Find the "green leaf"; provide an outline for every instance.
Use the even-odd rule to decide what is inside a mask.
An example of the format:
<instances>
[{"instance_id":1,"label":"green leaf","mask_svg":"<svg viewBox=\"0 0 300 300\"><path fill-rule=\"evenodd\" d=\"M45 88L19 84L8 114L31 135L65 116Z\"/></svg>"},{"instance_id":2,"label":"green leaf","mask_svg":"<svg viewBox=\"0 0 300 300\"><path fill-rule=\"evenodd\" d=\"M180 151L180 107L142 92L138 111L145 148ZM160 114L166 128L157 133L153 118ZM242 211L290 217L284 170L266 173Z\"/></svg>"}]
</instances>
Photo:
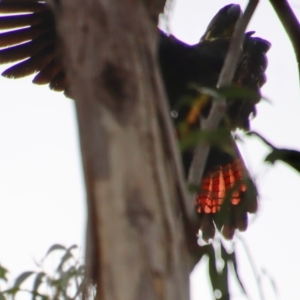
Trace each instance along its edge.
<instances>
[{"instance_id":1,"label":"green leaf","mask_svg":"<svg viewBox=\"0 0 300 300\"><path fill-rule=\"evenodd\" d=\"M248 296L245 289L244 285L240 277L238 270L237 262L235 252L234 250L233 253L229 254L229 258L232 263L233 269L234 269L234 273L239 284L244 294L244 295L248 297Z\"/></svg>"},{"instance_id":2,"label":"green leaf","mask_svg":"<svg viewBox=\"0 0 300 300\"><path fill-rule=\"evenodd\" d=\"M275 147L268 141L262 136L258 133L254 131L250 131L252 132L248 132L247 135L251 136L255 136L259 138L268 146L274 149L276 149L276 147Z\"/></svg>"},{"instance_id":3,"label":"green leaf","mask_svg":"<svg viewBox=\"0 0 300 300\"><path fill-rule=\"evenodd\" d=\"M68 251L70 251L74 249L77 249L79 247L75 244L71 245L68 249Z\"/></svg>"},{"instance_id":4,"label":"green leaf","mask_svg":"<svg viewBox=\"0 0 300 300\"><path fill-rule=\"evenodd\" d=\"M79 276L83 276L85 272L86 269L84 265L80 265L77 270L77 272Z\"/></svg>"},{"instance_id":5,"label":"green leaf","mask_svg":"<svg viewBox=\"0 0 300 300\"><path fill-rule=\"evenodd\" d=\"M40 300L40 299L44 300L48 300L52 299L47 296L34 291L31 291L32 297L32 299L36 299Z\"/></svg>"},{"instance_id":6,"label":"green leaf","mask_svg":"<svg viewBox=\"0 0 300 300\"><path fill-rule=\"evenodd\" d=\"M211 144L217 146L221 146L227 145L228 137L230 133L227 128L220 128L214 131L195 130L181 138L179 142L179 146L181 151L184 151L190 148L192 148L196 145L200 143L206 143Z\"/></svg>"},{"instance_id":7,"label":"green leaf","mask_svg":"<svg viewBox=\"0 0 300 300\"><path fill-rule=\"evenodd\" d=\"M65 252L67 253L63 256L57 269L57 271L61 271L63 267L63 266L65 263L67 261L71 258L73 257L71 253L69 252Z\"/></svg>"},{"instance_id":8,"label":"green leaf","mask_svg":"<svg viewBox=\"0 0 300 300\"><path fill-rule=\"evenodd\" d=\"M265 161L273 164L278 160L280 160L284 162L293 168L297 171L300 172L300 152L295 150L289 149L282 149L274 147L272 144L259 134L256 132L249 132L248 135L254 135L258 137L267 145L271 148L272 148L272 151L266 156Z\"/></svg>"},{"instance_id":9,"label":"green leaf","mask_svg":"<svg viewBox=\"0 0 300 300\"><path fill-rule=\"evenodd\" d=\"M7 281L7 279L6 275L8 274L8 270L2 266L0 264L0 279L1 279L5 281Z\"/></svg>"},{"instance_id":10,"label":"green leaf","mask_svg":"<svg viewBox=\"0 0 300 300\"><path fill-rule=\"evenodd\" d=\"M220 241L221 249L221 258L223 259L224 263L224 267L221 273L220 274L220 284L219 288L222 294L222 298L219 299L230 299L228 283L228 254L222 243Z\"/></svg>"},{"instance_id":11,"label":"green leaf","mask_svg":"<svg viewBox=\"0 0 300 300\"><path fill-rule=\"evenodd\" d=\"M196 90L203 94L209 95L210 96L215 100L220 100L226 98L226 99L243 100L241 101L248 100L257 103L261 98L261 96L252 90L251 90L247 88L234 85L230 85L232 86L223 87L219 89L213 88L202 87L200 88L195 87ZM264 99L268 101L265 97Z\"/></svg>"},{"instance_id":12,"label":"green leaf","mask_svg":"<svg viewBox=\"0 0 300 300\"><path fill-rule=\"evenodd\" d=\"M208 261L209 273L210 279L212 286L213 290L218 289L218 274L216 264L216 260L215 253L214 249L212 245L211 244L208 252L208 254L207 252L209 260Z\"/></svg>"},{"instance_id":13,"label":"green leaf","mask_svg":"<svg viewBox=\"0 0 300 300\"><path fill-rule=\"evenodd\" d=\"M47 275L43 272L39 272L41 273L37 273L37 274L34 281L32 293L32 299L35 300L38 292L38 288L39 288L43 281L43 278Z\"/></svg>"},{"instance_id":14,"label":"green leaf","mask_svg":"<svg viewBox=\"0 0 300 300\"><path fill-rule=\"evenodd\" d=\"M211 97L215 100L220 100L224 98L224 97L219 90L215 88L201 87L193 86L199 93L207 95Z\"/></svg>"},{"instance_id":15,"label":"green leaf","mask_svg":"<svg viewBox=\"0 0 300 300\"><path fill-rule=\"evenodd\" d=\"M2 291L2 294L9 294L13 295L17 293L20 289L18 287L15 287Z\"/></svg>"},{"instance_id":16,"label":"green leaf","mask_svg":"<svg viewBox=\"0 0 300 300\"><path fill-rule=\"evenodd\" d=\"M36 272L32 271L27 271L22 273L16 278L14 285L13 284L13 288L19 288L22 283L29 277Z\"/></svg>"},{"instance_id":17,"label":"green leaf","mask_svg":"<svg viewBox=\"0 0 300 300\"><path fill-rule=\"evenodd\" d=\"M212 286L216 299L221 300L229 300L230 298L228 286L228 268L226 256L226 251L222 245L221 246L221 256L224 262L224 267L221 272L218 272L217 267L217 260L213 246L211 246L209 253L208 251L209 263L209 273ZM220 294L218 298L216 294ZM225 250L225 255L224 253Z\"/></svg>"},{"instance_id":18,"label":"green leaf","mask_svg":"<svg viewBox=\"0 0 300 300\"><path fill-rule=\"evenodd\" d=\"M258 94L252 90L242 87L231 85L233 86L224 87L220 88L219 91L219 92L223 97L229 99L227 98L238 100L248 100L256 103L259 102L260 98L261 98L259 94Z\"/></svg>"},{"instance_id":19,"label":"green leaf","mask_svg":"<svg viewBox=\"0 0 300 300\"><path fill-rule=\"evenodd\" d=\"M0 294L0 300L7 300L3 293L1 291Z\"/></svg>"},{"instance_id":20,"label":"green leaf","mask_svg":"<svg viewBox=\"0 0 300 300\"><path fill-rule=\"evenodd\" d=\"M45 256L45 258L52 252L56 250L66 250L68 249L64 246L60 244L55 244L51 246L47 252Z\"/></svg>"},{"instance_id":21,"label":"green leaf","mask_svg":"<svg viewBox=\"0 0 300 300\"><path fill-rule=\"evenodd\" d=\"M266 156L265 161L269 162L273 164L278 160L280 160L292 167L299 172L300 172L300 152L295 150L287 149L277 149L273 148L272 152Z\"/></svg>"},{"instance_id":22,"label":"green leaf","mask_svg":"<svg viewBox=\"0 0 300 300\"><path fill-rule=\"evenodd\" d=\"M188 190L188 192L193 193L198 193L200 189L200 186L199 185L191 184L187 186Z\"/></svg>"},{"instance_id":23,"label":"green leaf","mask_svg":"<svg viewBox=\"0 0 300 300\"><path fill-rule=\"evenodd\" d=\"M73 245L69 247L66 251L66 252L62 258L59 265L57 269L57 271L61 271L63 267L63 266L67 260L68 261L71 258L73 258L73 254L70 252L74 249L78 248L78 246L77 245Z\"/></svg>"}]
</instances>

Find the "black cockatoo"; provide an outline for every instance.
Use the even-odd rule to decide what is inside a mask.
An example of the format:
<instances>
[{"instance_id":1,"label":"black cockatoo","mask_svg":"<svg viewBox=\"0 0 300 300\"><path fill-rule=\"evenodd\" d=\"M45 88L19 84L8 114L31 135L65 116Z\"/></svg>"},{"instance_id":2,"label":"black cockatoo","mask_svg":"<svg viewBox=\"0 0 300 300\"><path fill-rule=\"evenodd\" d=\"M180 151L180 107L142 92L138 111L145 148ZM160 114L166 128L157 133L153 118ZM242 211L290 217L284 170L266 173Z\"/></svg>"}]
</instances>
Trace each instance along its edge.
<instances>
[{"instance_id":1,"label":"black cockatoo","mask_svg":"<svg viewBox=\"0 0 300 300\"><path fill-rule=\"evenodd\" d=\"M215 87L226 55L231 37L236 23L241 14L239 5L230 4L221 9L213 19L198 44L194 45L188 45L171 36L159 31L158 57L162 75L171 110L176 110L177 116L174 120L175 126L180 126L183 122L187 124L189 129L199 128L199 116L207 116L211 105L210 97L201 95L197 90L191 88L190 83L200 87ZM58 50L54 16L45 1L31 0L1 0L0 5L0 25L0 30L10 30L0 34L0 64L7 63L16 63L3 72L3 76L11 78L19 78L36 73L33 82L37 84L49 84L50 88L56 91L64 91L69 96L68 84ZM257 211L257 197L247 198L247 186L241 182L243 174L247 173L242 159L237 151L234 155L212 145L208 158L205 169L203 182L199 184L201 190L195 202L196 209L202 221L201 229L205 240L214 237L216 224L226 238L232 238L235 229L245 230L247 226L247 213ZM234 78L234 85L247 88L256 93L259 100L260 88L266 81L265 72L267 65L266 53L269 49L270 43L260 38L252 36L253 32L246 33L242 51ZM230 125L229 131L238 127L249 130L249 116L255 113L255 105L258 100L250 101L246 99L227 99L227 115ZM193 148L182 152L184 168L187 174L193 155ZM221 214L226 192L233 187L237 188L231 195L225 211L226 218L217 218ZM192 104L178 106L178 101L187 96L193 99ZM229 139L233 149L237 149L233 140L229 134Z\"/></svg>"},{"instance_id":2,"label":"black cockatoo","mask_svg":"<svg viewBox=\"0 0 300 300\"><path fill-rule=\"evenodd\" d=\"M270 42L257 37L253 37L254 32L249 32L244 35L242 51L233 80L233 85L247 89L256 96L251 99L227 99L227 107L226 118L227 122L223 121L221 126L227 125L228 133L225 146L230 149L228 151L213 145L210 150L204 172L204 178L200 186L201 190L195 202L196 209L201 219L201 228L204 240L208 240L215 235L215 224L226 239L232 239L236 228L242 231L247 229L248 219L247 213L255 213L258 205L254 186L247 190L247 185L243 183L243 177L248 177L248 184L252 182L236 145L229 131L240 129L249 130L249 117L256 114L255 104L260 100L260 88L266 81L265 71L267 66L266 54L270 47ZM190 131L200 129L199 116L207 117L213 99L190 86L214 88L218 80L235 26L242 12L239 5L230 4L222 8L211 21L206 31L198 44L190 46L178 40L172 36L167 36L162 33L159 49L160 64L170 105L174 110L175 116L174 120L180 135L184 135ZM193 147L182 153L184 168L187 176L193 157ZM226 192L232 192L229 200L225 206ZM180 106L176 104L188 96L191 101L184 101Z\"/></svg>"}]
</instances>

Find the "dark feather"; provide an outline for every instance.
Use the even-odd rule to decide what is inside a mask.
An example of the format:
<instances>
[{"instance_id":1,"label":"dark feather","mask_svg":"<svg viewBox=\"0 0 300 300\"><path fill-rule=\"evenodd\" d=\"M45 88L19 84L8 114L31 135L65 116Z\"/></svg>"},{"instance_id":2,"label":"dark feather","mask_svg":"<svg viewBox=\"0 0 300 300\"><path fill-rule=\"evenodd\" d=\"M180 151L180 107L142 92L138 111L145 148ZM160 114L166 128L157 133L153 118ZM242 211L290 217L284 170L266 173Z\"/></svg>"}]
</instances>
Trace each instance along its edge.
<instances>
[{"instance_id":1,"label":"dark feather","mask_svg":"<svg viewBox=\"0 0 300 300\"><path fill-rule=\"evenodd\" d=\"M32 41L28 42L15 46L1 50L0 51L0 63L10 63L24 59L30 57L34 55L38 52L45 47L49 45L54 45L56 41L56 35L52 31ZM53 52L54 54L54 49Z\"/></svg>"},{"instance_id":2,"label":"dark feather","mask_svg":"<svg viewBox=\"0 0 300 300\"><path fill-rule=\"evenodd\" d=\"M18 44L35 39L50 31L48 27L43 25L36 25L38 26L34 26L21 29L8 32L7 32L0 34L0 47L5 47L14 45Z\"/></svg>"},{"instance_id":3,"label":"dark feather","mask_svg":"<svg viewBox=\"0 0 300 300\"><path fill-rule=\"evenodd\" d=\"M50 83L53 78L63 69L62 65L58 63L53 59L34 77L33 82L33 83L38 84L46 84Z\"/></svg>"},{"instance_id":4,"label":"dark feather","mask_svg":"<svg viewBox=\"0 0 300 300\"><path fill-rule=\"evenodd\" d=\"M13 78L21 78L32 74L38 72L42 69L49 63L52 58L52 56L54 49L54 45L49 45L43 49L36 54L25 60L11 67L3 72L2 75L6 77Z\"/></svg>"},{"instance_id":5,"label":"dark feather","mask_svg":"<svg viewBox=\"0 0 300 300\"><path fill-rule=\"evenodd\" d=\"M53 18L52 14L48 11L44 11L40 12L21 15L19 15L1 16L0 21L0 29L2 30L7 29L11 29L29 26L33 26L41 23L46 24L52 21L54 19ZM0 7L0 13L1 11L1 5ZM49 27L48 25L49 30L51 26Z\"/></svg>"},{"instance_id":6,"label":"dark feather","mask_svg":"<svg viewBox=\"0 0 300 300\"><path fill-rule=\"evenodd\" d=\"M57 91L63 91L67 88L68 84L66 78L66 77L63 71L60 71L51 81L49 87L54 90Z\"/></svg>"},{"instance_id":7,"label":"dark feather","mask_svg":"<svg viewBox=\"0 0 300 300\"><path fill-rule=\"evenodd\" d=\"M22 1L18 0L2 0L0 3L0 13L6 14L7 13L11 14L12 13L18 13L35 12L39 12L44 11L49 9L46 5L45 1L37 2L39 1L30 0L26 0Z\"/></svg>"}]
</instances>

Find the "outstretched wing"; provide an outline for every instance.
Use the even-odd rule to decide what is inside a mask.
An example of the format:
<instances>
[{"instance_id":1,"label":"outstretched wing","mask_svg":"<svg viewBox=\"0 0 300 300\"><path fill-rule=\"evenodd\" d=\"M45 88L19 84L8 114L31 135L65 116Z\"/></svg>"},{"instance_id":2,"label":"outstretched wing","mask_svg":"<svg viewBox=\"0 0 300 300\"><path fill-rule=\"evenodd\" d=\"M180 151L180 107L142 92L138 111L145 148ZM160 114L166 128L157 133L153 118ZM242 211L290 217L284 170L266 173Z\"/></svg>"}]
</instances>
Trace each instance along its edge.
<instances>
[{"instance_id":1,"label":"outstretched wing","mask_svg":"<svg viewBox=\"0 0 300 300\"><path fill-rule=\"evenodd\" d=\"M52 13L45 1L29 0L2 0L0 3L0 14L4 14L0 16L0 30L10 30L0 34L0 64L13 63L13 65L4 71L2 75L9 78L20 78L37 73L32 81L37 84L49 84L50 88L56 91L65 91L67 87L67 83L59 55L56 55L57 34L56 34L54 18Z\"/></svg>"}]
</instances>

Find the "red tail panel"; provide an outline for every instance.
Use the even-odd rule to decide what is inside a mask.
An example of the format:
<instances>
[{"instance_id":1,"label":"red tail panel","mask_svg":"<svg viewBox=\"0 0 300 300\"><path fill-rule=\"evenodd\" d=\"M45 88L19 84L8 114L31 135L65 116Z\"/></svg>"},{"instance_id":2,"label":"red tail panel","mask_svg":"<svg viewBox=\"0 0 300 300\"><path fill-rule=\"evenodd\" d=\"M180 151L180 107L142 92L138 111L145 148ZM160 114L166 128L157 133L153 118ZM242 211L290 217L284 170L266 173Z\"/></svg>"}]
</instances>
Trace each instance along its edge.
<instances>
[{"instance_id":1,"label":"red tail panel","mask_svg":"<svg viewBox=\"0 0 300 300\"><path fill-rule=\"evenodd\" d=\"M234 191L231 196L231 205L238 205L241 200L241 192L245 192L246 186L242 182L242 177L244 166L240 159L237 159L231 163L224 166L220 166L217 170L208 173L203 180L201 187L201 191L197 198L195 202L196 209L198 213L214 214L219 211L224 200L226 195L226 192L230 190L235 186L237 186L237 190Z\"/></svg>"}]
</instances>

